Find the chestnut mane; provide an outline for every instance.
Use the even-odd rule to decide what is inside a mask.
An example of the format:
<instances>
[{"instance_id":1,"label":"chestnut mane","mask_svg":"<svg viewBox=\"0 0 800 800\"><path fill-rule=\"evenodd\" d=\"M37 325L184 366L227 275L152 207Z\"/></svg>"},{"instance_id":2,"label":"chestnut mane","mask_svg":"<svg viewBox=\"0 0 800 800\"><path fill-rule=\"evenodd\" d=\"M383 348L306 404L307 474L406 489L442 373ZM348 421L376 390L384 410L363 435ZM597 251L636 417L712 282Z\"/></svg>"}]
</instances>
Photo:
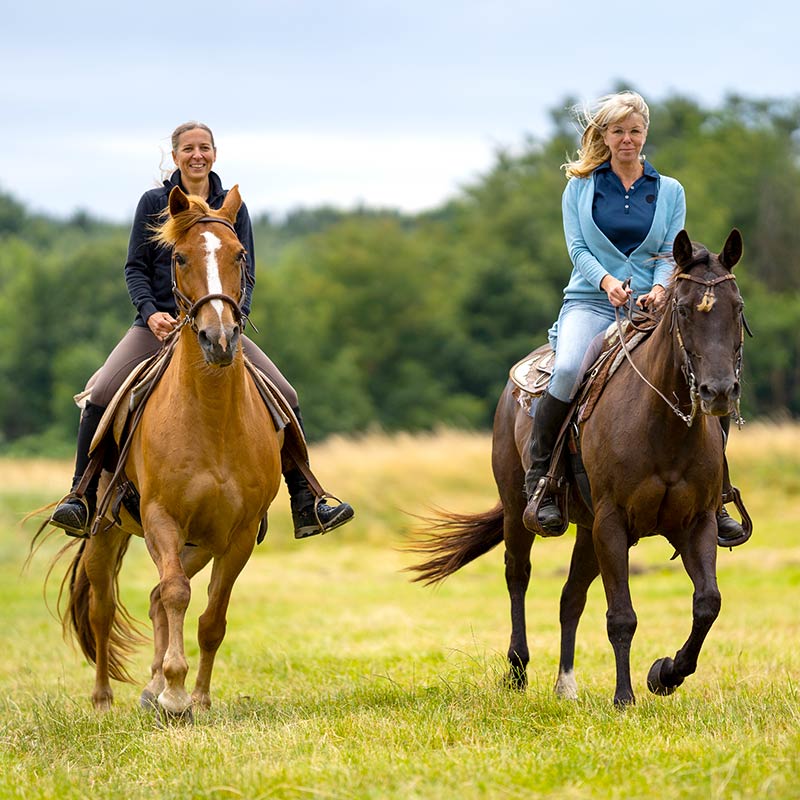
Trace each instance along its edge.
<instances>
[{"instance_id":1,"label":"chestnut mane","mask_svg":"<svg viewBox=\"0 0 800 800\"><path fill-rule=\"evenodd\" d=\"M161 221L151 225L152 241L167 247L173 247L178 240L184 236L189 229L204 217L213 216L219 216L218 212L212 210L206 201L197 195L186 195L189 203L189 208L174 216L170 214L169 207L165 208L159 216Z\"/></svg>"}]
</instances>

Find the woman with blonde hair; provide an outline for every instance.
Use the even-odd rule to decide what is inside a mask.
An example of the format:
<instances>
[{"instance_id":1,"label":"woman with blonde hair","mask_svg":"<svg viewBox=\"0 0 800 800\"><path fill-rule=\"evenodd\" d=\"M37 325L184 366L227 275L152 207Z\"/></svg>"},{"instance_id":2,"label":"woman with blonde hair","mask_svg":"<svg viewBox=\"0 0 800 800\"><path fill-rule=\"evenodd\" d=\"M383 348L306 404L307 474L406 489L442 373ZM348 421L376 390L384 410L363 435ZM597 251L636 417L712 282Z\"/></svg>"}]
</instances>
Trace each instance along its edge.
<instances>
[{"instance_id":1,"label":"woman with blonde hair","mask_svg":"<svg viewBox=\"0 0 800 800\"><path fill-rule=\"evenodd\" d=\"M685 226L686 207L684 189L676 179L659 174L643 155L650 120L649 109L642 96L630 90L600 97L592 106L576 111L582 132L577 158L562 165L568 180L562 199L562 213L567 249L573 267L559 315L548 336L556 355L549 387L537 404L530 443L531 465L526 474L526 491L529 503L524 516L526 527L535 531L537 522L546 531L558 532L563 526L560 511L550 496L540 503L537 518L533 520L532 494L547 471L556 439L582 377L580 370L591 341L614 321L615 311L633 296L639 308L661 309L673 266L670 256L674 238ZM718 518L720 539L736 540L743 532L740 525L723 510Z\"/></svg>"}]
</instances>

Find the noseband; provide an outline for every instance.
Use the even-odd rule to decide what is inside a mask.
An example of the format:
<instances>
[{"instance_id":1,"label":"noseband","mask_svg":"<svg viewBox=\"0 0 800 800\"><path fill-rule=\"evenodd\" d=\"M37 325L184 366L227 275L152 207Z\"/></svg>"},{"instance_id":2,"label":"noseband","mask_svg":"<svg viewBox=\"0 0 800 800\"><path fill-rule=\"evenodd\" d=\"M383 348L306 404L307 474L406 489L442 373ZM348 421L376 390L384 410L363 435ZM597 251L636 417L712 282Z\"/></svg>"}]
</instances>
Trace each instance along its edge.
<instances>
[{"instance_id":1,"label":"noseband","mask_svg":"<svg viewBox=\"0 0 800 800\"><path fill-rule=\"evenodd\" d=\"M194 302L178 288L176 278L176 268L177 254L173 251L171 262L171 271L172 291L178 307L185 315L184 319L179 327L188 324L197 332L195 320L200 307L213 300L219 300L231 305L237 324L241 324L245 317L239 302L229 295L222 293L211 293L203 296ZM210 216L205 216L196 220L193 224L208 223L215 223L224 225L237 235L235 228L230 222L224 219ZM246 290L247 278L246 269L242 268L241 275L240 298L244 298Z\"/></svg>"}]
</instances>

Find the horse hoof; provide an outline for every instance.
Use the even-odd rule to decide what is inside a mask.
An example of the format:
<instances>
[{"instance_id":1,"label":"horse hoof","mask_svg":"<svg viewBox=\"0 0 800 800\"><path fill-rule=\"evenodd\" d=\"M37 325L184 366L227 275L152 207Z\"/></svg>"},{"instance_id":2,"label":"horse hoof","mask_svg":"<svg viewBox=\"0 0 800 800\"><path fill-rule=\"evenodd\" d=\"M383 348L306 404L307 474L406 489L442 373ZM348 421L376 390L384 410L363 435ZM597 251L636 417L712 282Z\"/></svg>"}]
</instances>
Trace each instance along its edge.
<instances>
[{"instance_id":1,"label":"horse hoof","mask_svg":"<svg viewBox=\"0 0 800 800\"><path fill-rule=\"evenodd\" d=\"M179 725L185 725L190 726L194 724L194 718L193 711L191 706L180 712L169 711L157 702L155 711L156 717L156 723L159 728L164 728L173 727Z\"/></svg>"},{"instance_id":2,"label":"horse hoof","mask_svg":"<svg viewBox=\"0 0 800 800\"><path fill-rule=\"evenodd\" d=\"M503 687L514 691L523 692L526 690L528 681L526 669L517 667L511 667L504 677L503 682Z\"/></svg>"},{"instance_id":3,"label":"horse hoof","mask_svg":"<svg viewBox=\"0 0 800 800\"><path fill-rule=\"evenodd\" d=\"M613 703L614 701L614 706L618 711L623 711L630 707L634 706L636 701L633 694L627 696L615 697Z\"/></svg>"},{"instance_id":4,"label":"horse hoof","mask_svg":"<svg viewBox=\"0 0 800 800\"><path fill-rule=\"evenodd\" d=\"M673 672L674 668L674 660L668 657L664 657L655 661L649 671L647 678L647 685L650 692L660 696L667 696L672 694L683 682L683 678L679 677L674 684L668 684L662 677L662 671Z\"/></svg>"},{"instance_id":5,"label":"horse hoof","mask_svg":"<svg viewBox=\"0 0 800 800\"><path fill-rule=\"evenodd\" d=\"M559 673L554 690L557 697L567 700L576 700L578 697L578 689L574 671Z\"/></svg>"},{"instance_id":6,"label":"horse hoof","mask_svg":"<svg viewBox=\"0 0 800 800\"><path fill-rule=\"evenodd\" d=\"M148 689L144 689L140 695L139 704L140 709L147 712L158 711L159 708L156 695Z\"/></svg>"}]
</instances>

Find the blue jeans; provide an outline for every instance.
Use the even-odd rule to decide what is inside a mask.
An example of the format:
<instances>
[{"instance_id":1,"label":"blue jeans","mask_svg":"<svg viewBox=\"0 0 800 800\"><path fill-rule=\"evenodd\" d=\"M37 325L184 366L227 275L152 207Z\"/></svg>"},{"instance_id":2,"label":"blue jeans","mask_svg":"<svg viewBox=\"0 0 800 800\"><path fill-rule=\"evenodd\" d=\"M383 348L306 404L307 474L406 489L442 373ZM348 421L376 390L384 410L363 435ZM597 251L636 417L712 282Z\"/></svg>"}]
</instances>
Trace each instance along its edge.
<instances>
[{"instance_id":1,"label":"blue jeans","mask_svg":"<svg viewBox=\"0 0 800 800\"><path fill-rule=\"evenodd\" d=\"M565 402L572 400L578 388L584 372L599 353L600 339L595 347L592 342L615 320L614 307L607 301L565 300L557 320L548 333L550 343L556 354L548 391L554 397ZM589 363L584 367L585 358Z\"/></svg>"}]
</instances>

